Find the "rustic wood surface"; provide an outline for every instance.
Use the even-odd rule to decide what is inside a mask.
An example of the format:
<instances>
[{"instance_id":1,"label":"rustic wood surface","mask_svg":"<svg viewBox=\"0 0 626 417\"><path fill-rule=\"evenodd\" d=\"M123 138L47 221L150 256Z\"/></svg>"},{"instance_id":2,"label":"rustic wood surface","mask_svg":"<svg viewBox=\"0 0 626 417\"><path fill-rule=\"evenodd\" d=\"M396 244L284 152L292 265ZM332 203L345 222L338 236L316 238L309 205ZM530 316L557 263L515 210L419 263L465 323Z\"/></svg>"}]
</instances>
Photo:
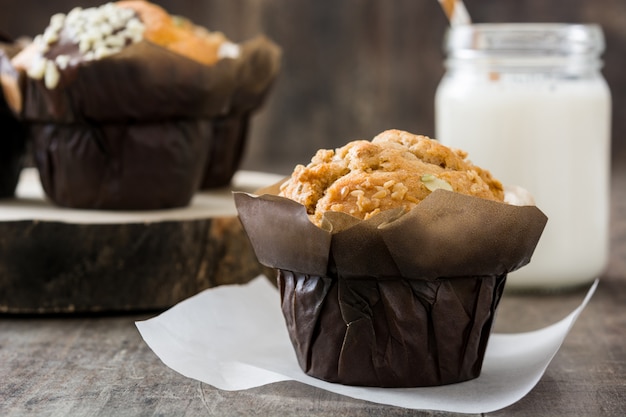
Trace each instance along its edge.
<instances>
[{"instance_id":1,"label":"rustic wood surface","mask_svg":"<svg viewBox=\"0 0 626 417\"><path fill-rule=\"evenodd\" d=\"M238 392L227 392L182 376L166 367L144 343L134 325L134 321L152 317L153 313L129 315L100 316L0 316L0 416L98 416L102 415L137 416L175 415L180 416L389 416L446 416L455 414L395 408L347 398L294 382L284 382ZM500 416L626 416L626 316L623 309L626 304L626 153L622 153L613 169L610 262L595 295L572 329L560 350L535 388L518 403L489 415ZM516 332L536 329L559 320L580 303L586 288L566 293L525 295L505 294L496 320L496 330L500 332Z\"/></svg>"},{"instance_id":2,"label":"rustic wood surface","mask_svg":"<svg viewBox=\"0 0 626 417\"><path fill-rule=\"evenodd\" d=\"M54 206L45 198L34 168L23 171L16 198L0 200L0 312L21 313L128 312L167 308L205 289L222 284L245 283L267 270L258 261L238 218L232 198L232 190L251 192L261 186L268 186L281 177L243 171L236 175L231 186L198 193L189 206L175 209L150 211L120 211L70 210Z\"/></svg>"},{"instance_id":3,"label":"rustic wood surface","mask_svg":"<svg viewBox=\"0 0 626 417\"><path fill-rule=\"evenodd\" d=\"M222 30L238 42L263 30L284 48L283 71L264 108L254 118L244 168L286 173L296 163L308 160L316 148L339 146L349 139L372 136L385 128L398 128L433 135L433 101L436 85L443 71L441 45L447 23L436 1L389 1L297 2L286 0L242 0L232 1L158 0L172 11L189 16L211 28ZM189 416L447 416L452 414L389 407L351 399L289 381L240 392L225 392L179 375L162 364L141 339L133 321L150 317L151 313L108 316L0 316L0 416L149 416L166 415ZM626 416L626 314L626 140L626 79L623 72L626 62L626 3L622 0L572 0L567 2L466 0L469 9L476 21L553 21L601 23L608 39L604 73L613 92L613 138L614 158L611 259L597 291L537 386L519 402L490 416ZM532 330L559 319L581 300L584 289L573 293L546 295L505 295L496 325L498 331ZM40 33L52 12L67 11L75 5L97 5L103 1L55 0L7 0L0 5L0 30L16 35Z\"/></svg>"}]
</instances>

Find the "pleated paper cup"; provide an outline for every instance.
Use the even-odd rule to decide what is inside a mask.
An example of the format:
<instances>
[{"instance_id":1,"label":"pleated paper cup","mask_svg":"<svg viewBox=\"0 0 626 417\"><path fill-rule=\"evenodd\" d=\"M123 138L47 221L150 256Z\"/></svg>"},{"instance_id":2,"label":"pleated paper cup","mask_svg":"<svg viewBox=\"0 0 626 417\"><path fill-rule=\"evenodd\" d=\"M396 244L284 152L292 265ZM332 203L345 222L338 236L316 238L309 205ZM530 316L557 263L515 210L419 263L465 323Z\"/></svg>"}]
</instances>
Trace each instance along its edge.
<instances>
[{"instance_id":1,"label":"pleated paper cup","mask_svg":"<svg viewBox=\"0 0 626 417\"><path fill-rule=\"evenodd\" d=\"M322 227L318 227L309 220L305 207L291 200L270 194L254 195L236 192L235 200L240 218L261 263L277 270L284 317L301 368L306 374L326 381L350 385L388 387L413 387L443 385L470 380L479 376L491 329L508 273L527 265L548 219L536 206L514 206L438 189L408 213L392 209L364 221L342 213L326 212Z\"/></svg>"}]
</instances>

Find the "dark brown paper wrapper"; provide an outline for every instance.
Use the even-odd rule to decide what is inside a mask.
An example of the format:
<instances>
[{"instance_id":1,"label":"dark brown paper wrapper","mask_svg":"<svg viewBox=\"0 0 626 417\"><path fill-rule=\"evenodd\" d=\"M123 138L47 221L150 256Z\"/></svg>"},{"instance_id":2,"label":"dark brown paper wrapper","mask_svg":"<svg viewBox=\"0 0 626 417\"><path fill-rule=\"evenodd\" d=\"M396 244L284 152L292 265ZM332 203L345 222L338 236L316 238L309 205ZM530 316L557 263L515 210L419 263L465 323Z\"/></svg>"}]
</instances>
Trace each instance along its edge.
<instances>
[{"instance_id":1,"label":"dark brown paper wrapper","mask_svg":"<svg viewBox=\"0 0 626 417\"><path fill-rule=\"evenodd\" d=\"M229 185L234 174L240 166L245 149L250 121L253 115L262 105L269 92L280 69L281 50L265 38L261 36L241 44L241 56L236 72L236 86L231 98L230 108L227 115L214 118L213 133L211 143L211 148L200 189L210 189Z\"/></svg>"},{"instance_id":2,"label":"dark brown paper wrapper","mask_svg":"<svg viewBox=\"0 0 626 417\"><path fill-rule=\"evenodd\" d=\"M339 213L326 213L322 229L310 222L305 208L296 202L269 194L255 196L235 192L235 200L240 218L262 265L278 269L278 282L281 292L283 313L301 368L309 375L332 382L354 385L389 387L410 387L439 385L465 381L479 376L490 331L508 272L528 264L547 221L545 215L534 206L517 207L438 189L407 214L391 210L364 221Z\"/></svg>"},{"instance_id":3,"label":"dark brown paper wrapper","mask_svg":"<svg viewBox=\"0 0 626 417\"><path fill-rule=\"evenodd\" d=\"M75 208L117 210L142 210L161 209L186 206L197 189L202 176L209 143L207 139L211 133L212 122L207 120L181 121L175 122L126 124L84 125L66 125L54 123L29 124L29 135L33 141L33 152L45 193L57 205Z\"/></svg>"},{"instance_id":4,"label":"dark brown paper wrapper","mask_svg":"<svg viewBox=\"0 0 626 417\"><path fill-rule=\"evenodd\" d=\"M24 104L22 116L26 121L43 122L54 122L68 124L97 123L151 122L167 120L205 118L215 117L227 109L235 87L236 61L231 59L222 59L212 66L207 66L184 57L147 41L143 41L127 47L120 52L104 59L85 62L61 72L61 78L57 87L53 89L47 89L41 80L35 80L22 73L21 80Z\"/></svg>"},{"instance_id":5,"label":"dark brown paper wrapper","mask_svg":"<svg viewBox=\"0 0 626 417\"><path fill-rule=\"evenodd\" d=\"M262 35L241 44L241 56L236 59L225 58L210 66L199 63L147 41L136 43L107 58L83 63L62 72L59 85L50 91L41 80L34 80L22 74L21 81L24 98L24 107L22 115L26 120L70 123L97 122L158 121L182 118L208 118L248 112L259 106L279 71L281 51L275 44Z\"/></svg>"},{"instance_id":6,"label":"dark brown paper wrapper","mask_svg":"<svg viewBox=\"0 0 626 417\"><path fill-rule=\"evenodd\" d=\"M209 142L208 160L205 165L200 188L204 190L227 186L231 181L234 174L239 168L243 155L247 138L250 114L244 114L212 119L212 138Z\"/></svg>"},{"instance_id":7,"label":"dark brown paper wrapper","mask_svg":"<svg viewBox=\"0 0 626 417\"><path fill-rule=\"evenodd\" d=\"M24 103L21 115L28 126L29 137L34 143L35 159L46 194L56 204L67 207L105 209L152 209L185 206L198 188L211 188L227 185L238 168L244 148L250 116L261 104L279 70L281 53L279 48L265 37L260 36L241 44L241 56L237 59L224 58L212 66L203 65L146 41L129 46L119 53L98 61L87 62L63 72L58 88L50 90L41 81L30 79L22 73L19 77Z\"/></svg>"},{"instance_id":8,"label":"dark brown paper wrapper","mask_svg":"<svg viewBox=\"0 0 626 417\"><path fill-rule=\"evenodd\" d=\"M315 276L279 270L278 282L286 324L301 368L309 375L326 381L352 385L387 387L412 387L441 385L466 381L479 376L496 308L501 298L506 276L466 277L430 280L406 279L401 277L341 279Z\"/></svg>"},{"instance_id":9,"label":"dark brown paper wrapper","mask_svg":"<svg viewBox=\"0 0 626 417\"><path fill-rule=\"evenodd\" d=\"M0 198L6 198L14 196L20 173L24 163L26 148L25 130L22 124L11 111L6 102L2 88L0 88ZM4 44L0 42L0 73L9 72L13 69L8 67L9 63L8 58L14 48L11 44Z\"/></svg>"}]
</instances>

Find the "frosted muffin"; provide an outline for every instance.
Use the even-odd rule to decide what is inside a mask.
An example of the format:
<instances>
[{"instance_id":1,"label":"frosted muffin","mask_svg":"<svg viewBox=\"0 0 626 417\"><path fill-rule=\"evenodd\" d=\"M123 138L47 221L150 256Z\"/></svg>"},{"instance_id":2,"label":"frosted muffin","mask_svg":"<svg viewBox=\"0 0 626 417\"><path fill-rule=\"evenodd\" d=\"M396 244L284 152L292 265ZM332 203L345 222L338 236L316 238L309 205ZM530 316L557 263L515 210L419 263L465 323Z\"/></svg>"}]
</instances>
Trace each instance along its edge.
<instances>
[{"instance_id":1,"label":"frosted muffin","mask_svg":"<svg viewBox=\"0 0 626 417\"><path fill-rule=\"evenodd\" d=\"M233 133L219 133L222 119L230 116L240 118L245 112L237 107L237 97L249 88L242 71L266 88L276 74L279 49L262 36L237 46L219 32L209 32L186 19L171 15L158 6L145 1L123 1L86 9L76 8L66 14L60 13L51 17L49 26L29 46L11 61L21 76L11 80L3 80L3 90L13 92L13 110L27 123L34 146L34 156L47 196L57 204L70 207L106 209L159 209L186 205L203 181L210 158L220 159L214 144L225 141L242 146Z\"/></svg>"},{"instance_id":2,"label":"frosted muffin","mask_svg":"<svg viewBox=\"0 0 626 417\"><path fill-rule=\"evenodd\" d=\"M370 142L355 141L336 151L319 151L308 167L299 166L285 183L252 195L236 192L235 200L240 218L261 264L277 269L282 311L301 368L309 375L331 382L353 385L385 387L409 387L441 385L466 381L479 376L491 328L508 273L528 263L547 220L536 206L517 206L503 202L502 185L487 172L468 163L463 152L448 149L429 139L397 131L387 131ZM371 207L358 198L379 199ZM404 184L400 191L385 183Z\"/></svg>"}]
</instances>

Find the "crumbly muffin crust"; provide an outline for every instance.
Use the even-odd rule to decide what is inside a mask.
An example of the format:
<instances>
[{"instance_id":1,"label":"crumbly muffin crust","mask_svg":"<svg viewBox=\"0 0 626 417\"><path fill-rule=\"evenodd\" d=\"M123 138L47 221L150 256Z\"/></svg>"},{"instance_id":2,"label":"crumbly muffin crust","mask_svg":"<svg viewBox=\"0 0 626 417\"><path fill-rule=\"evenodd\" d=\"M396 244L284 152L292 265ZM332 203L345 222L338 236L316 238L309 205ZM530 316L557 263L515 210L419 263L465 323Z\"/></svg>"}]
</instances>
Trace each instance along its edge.
<instances>
[{"instance_id":1,"label":"crumbly muffin crust","mask_svg":"<svg viewBox=\"0 0 626 417\"><path fill-rule=\"evenodd\" d=\"M144 0L124 0L114 3L119 7L131 9L137 13L146 26L143 36L148 40L175 52L204 64L211 65L215 64L220 58L219 47L228 40L222 32L210 32L204 28L194 24L189 20L179 16L173 16L160 6Z\"/></svg>"},{"instance_id":2,"label":"crumbly muffin crust","mask_svg":"<svg viewBox=\"0 0 626 417\"><path fill-rule=\"evenodd\" d=\"M305 206L313 222L319 225L325 211L343 212L362 219L367 219L385 210L400 207L408 211L424 199L435 189L439 188L500 202L504 200L503 185L487 171L472 164L464 151L449 148L428 137L397 130L388 130L378 135L371 141L357 140L335 150L320 149L307 166L297 165L291 176L281 187L279 195L293 200Z\"/></svg>"}]
</instances>

